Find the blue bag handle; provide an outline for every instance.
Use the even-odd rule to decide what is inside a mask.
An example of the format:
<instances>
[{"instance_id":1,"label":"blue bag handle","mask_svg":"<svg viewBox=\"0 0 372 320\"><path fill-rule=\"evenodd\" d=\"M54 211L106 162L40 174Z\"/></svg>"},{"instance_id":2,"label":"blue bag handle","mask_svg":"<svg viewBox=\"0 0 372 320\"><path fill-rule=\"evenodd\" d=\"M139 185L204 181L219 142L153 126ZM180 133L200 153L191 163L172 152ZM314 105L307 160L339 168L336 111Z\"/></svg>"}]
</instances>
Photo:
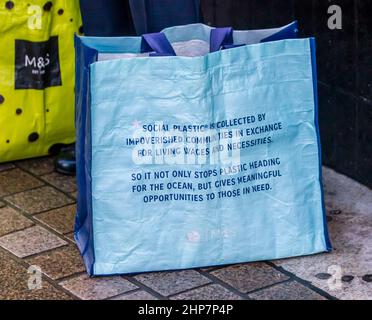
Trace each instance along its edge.
<instances>
[{"instance_id":1,"label":"blue bag handle","mask_svg":"<svg viewBox=\"0 0 372 320\"><path fill-rule=\"evenodd\" d=\"M150 33L142 36L141 52L156 52L149 55L151 56L177 56L172 46L165 35L162 33ZM246 44L234 44L233 29L232 27L225 27L223 28L215 28L210 30L210 52L216 52L216 51L244 46ZM298 32L298 24L295 22L283 29L261 40L260 42L276 41L277 40L297 38Z\"/></svg>"},{"instance_id":2,"label":"blue bag handle","mask_svg":"<svg viewBox=\"0 0 372 320\"><path fill-rule=\"evenodd\" d=\"M244 46L244 44L234 44L233 34L234 30L230 27L226 27L224 28L216 28L211 30L210 39L210 52L215 52L219 50L234 48L240 46ZM296 21L285 28L265 38L260 41L261 43L274 41L286 39L296 39L298 36L298 22Z\"/></svg>"},{"instance_id":3,"label":"blue bag handle","mask_svg":"<svg viewBox=\"0 0 372 320\"><path fill-rule=\"evenodd\" d=\"M164 33L148 33L150 34L146 34L142 35L141 50L142 53L146 52L154 52L154 54L150 53L150 56L176 56L176 54L172 46L166 37Z\"/></svg>"},{"instance_id":4,"label":"blue bag handle","mask_svg":"<svg viewBox=\"0 0 372 320\"><path fill-rule=\"evenodd\" d=\"M177 56L172 46L169 41L166 37L165 34L160 32L161 33L151 33L142 35L141 50L142 53L147 52L151 52L149 56ZM210 39L210 52L214 52L218 51L222 49L227 49L237 47L243 45L233 45L233 30L230 26L225 28L216 28L211 30Z\"/></svg>"},{"instance_id":5,"label":"blue bag handle","mask_svg":"<svg viewBox=\"0 0 372 320\"><path fill-rule=\"evenodd\" d=\"M270 36L265 38L260 41L262 43L280 40L287 39L294 39L298 38L298 33L299 31L298 26L298 22L296 21L290 25L286 28L285 28L278 32Z\"/></svg>"},{"instance_id":6,"label":"blue bag handle","mask_svg":"<svg viewBox=\"0 0 372 320\"><path fill-rule=\"evenodd\" d=\"M231 27L225 27L223 28L215 28L211 30L210 37L210 53L215 52L221 50L234 48L246 45L244 44L234 44L233 35L233 28Z\"/></svg>"},{"instance_id":7,"label":"blue bag handle","mask_svg":"<svg viewBox=\"0 0 372 320\"><path fill-rule=\"evenodd\" d=\"M233 44L233 31L232 27L227 27L223 28L216 28L211 30L210 37L210 52L214 52L218 51L225 46L232 46Z\"/></svg>"}]
</instances>

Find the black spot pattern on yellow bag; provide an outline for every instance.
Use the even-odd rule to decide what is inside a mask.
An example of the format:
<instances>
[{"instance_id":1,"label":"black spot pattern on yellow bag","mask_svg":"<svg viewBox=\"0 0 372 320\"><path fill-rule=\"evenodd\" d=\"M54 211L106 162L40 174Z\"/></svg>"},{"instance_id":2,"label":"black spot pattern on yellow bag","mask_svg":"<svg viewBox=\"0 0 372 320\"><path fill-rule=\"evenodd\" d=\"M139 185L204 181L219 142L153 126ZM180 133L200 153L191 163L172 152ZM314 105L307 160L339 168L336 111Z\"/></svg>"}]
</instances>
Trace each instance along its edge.
<instances>
[{"instance_id":1,"label":"black spot pattern on yellow bag","mask_svg":"<svg viewBox=\"0 0 372 320\"><path fill-rule=\"evenodd\" d=\"M29 142L34 142L38 140L39 138L39 134L36 132L34 132L30 134L28 138Z\"/></svg>"},{"instance_id":2,"label":"black spot pattern on yellow bag","mask_svg":"<svg viewBox=\"0 0 372 320\"><path fill-rule=\"evenodd\" d=\"M47 12L51 11L51 9L53 5L54 4L50 1L46 3L45 4L43 8L45 12L46 10Z\"/></svg>"},{"instance_id":3,"label":"black spot pattern on yellow bag","mask_svg":"<svg viewBox=\"0 0 372 320\"><path fill-rule=\"evenodd\" d=\"M9 10L12 10L14 7L14 2L12 1L8 1L5 3L5 7Z\"/></svg>"},{"instance_id":4,"label":"black spot pattern on yellow bag","mask_svg":"<svg viewBox=\"0 0 372 320\"><path fill-rule=\"evenodd\" d=\"M71 144L75 141L74 114L74 74L75 70L74 59L74 34L78 33L79 28L82 24L79 5L79 0L0 0L0 48L7 48L1 53L0 66L0 130L0 163L40 156L47 155L51 146Z\"/></svg>"}]
</instances>

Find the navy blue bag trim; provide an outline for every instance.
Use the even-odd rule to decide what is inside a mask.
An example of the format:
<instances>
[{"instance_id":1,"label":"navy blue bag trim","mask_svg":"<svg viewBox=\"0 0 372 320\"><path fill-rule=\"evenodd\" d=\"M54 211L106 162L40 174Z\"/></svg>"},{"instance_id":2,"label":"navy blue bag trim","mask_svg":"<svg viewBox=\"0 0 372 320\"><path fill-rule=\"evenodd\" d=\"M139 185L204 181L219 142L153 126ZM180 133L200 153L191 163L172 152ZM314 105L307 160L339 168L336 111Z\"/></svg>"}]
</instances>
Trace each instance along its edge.
<instances>
[{"instance_id":1,"label":"navy blue bag trim","mask_svg":"<svg viewBox=\"0 0 372 320\"><path fill-rule=\"evenodd\" d=\"M314 107L315 105L314 120L316 129L317 141L319 160L319 181L321 189L321 198L323 210L323 221L325 241L327 250L329 253L332 249L332 247L329 235L326 217L326 212L324 195L324 191L322 175L322 153L320 135L318 113L318 93L317 74L316 51L316 43L314 38L310 38L311 57L312 69L313 86L314 96Z\"/></svg>"},{"instance_id":2,"label":"navy blue bag trim","mask_svg":"<svg viewBox=\"0 0 372 320\"><path fill-rule=\"evenodd\" d=\"M298 33L299 31L298 26L298 22L296 21L294 22L282 30L268 37L261 40L260 42L262 43L266 42L275 41L286 39L294 39L298 38Z\"/></svg>"},{"instance_id":3,"label":"navy blue bag trim","mask_svg":"<svg viewBox=\"0 0 372 320\"><path fill-rule=\"evenodd\" d=\"M233 34L234 30L230 27L223 28L216 28L211 30L210 41L210 52L215 52L221 50L234 48L246 45L244 44L234 44ZM294 39L298 38L298 22L294 20L294 22L278 32L277 32L270 36L265 38L260 41L261 43L280 40L287 39Z\"/></svg>"},{"instance_id":4,"label":"navy blue bag trim","mask_svg":"<svg viewBox=\"0 0 372 320\"><path fill-rule=\"evenodd\" d=\"M74 237L84 261L88 275L92 276L94 273L94 266L95 256L94 251L92 203L91 164L91 135L90 114L89 65L97 60L98 56L98 51L82 45L81 40L75 35L76 63L76 93L75 100L76 104L75 113L75 122L77 138L76 141L76 159L78 192L77 211L74 230Z\"/></svg>"}]
</instances>

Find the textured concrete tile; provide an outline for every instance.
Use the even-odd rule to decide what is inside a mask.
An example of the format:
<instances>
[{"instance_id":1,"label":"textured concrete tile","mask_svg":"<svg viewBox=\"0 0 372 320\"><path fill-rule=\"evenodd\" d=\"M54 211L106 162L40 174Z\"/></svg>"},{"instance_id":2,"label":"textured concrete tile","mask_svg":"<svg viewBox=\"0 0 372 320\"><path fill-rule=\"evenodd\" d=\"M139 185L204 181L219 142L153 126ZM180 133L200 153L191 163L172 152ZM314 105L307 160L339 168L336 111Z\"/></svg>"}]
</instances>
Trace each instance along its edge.
<instances>
[{"instance_id":1,"label":"textured concrete tile","mask_svg":"<svg viewBox=\"0 0 372 320\"><path fill-rule=\"evenodd\" d=\"M74 191L76 192L69 193L69 194L72 198L77 199L78 195L78 191Z\"/></svg>"},{"instance_id":2,"label":"textured concrete tile","mask_svg":"<svg viewBox=\"0 0 372 320\"><path fill-rule=\"evenodd\" d=\"M0 208L0 237L9 233L20 230L24 229L33 225L33 222L25 217L24 216L13 209L8 207L2 207L4 208Z\"/></svg>"},{"instance_id":3,"label":"textured concrete tile","mask_svg":"<svg viewBox=\"0 0 372 320\"><path fill-rule=\"evenodd\" d=\"M58 247L62 246L68 243L47 230L38 226L34 226L24 230L19 231L0 237L0 246L1 246L15 255L21 258L35 254Z\"/></svg>"},{"instance_id":4,"label":"textured concrete tile","mask_svg":"<svg viewBox=\"0 0 372 320\"><path fill-rule=\"evenodd\" d=\"M73 232L69 233L68 233L64 235L66 237L71 240L75 243L74 234Z\"/></svg>"},{"instance_id":5,"label":"textured concrete tile","mask_svg":"<svg viewBox=\"0 0 372 320\"><path fill-rule=\"evenodd\" d=\"M15 168L14 164L10 163L3 163L1 164L0 165L0 172L11 169Z\"/></svg>"},{"instance_id":6,"label":"textured concrete tile","mask_svg":"<svg viewBox=\"0 0 372 320\"><path fill-rule=\"evenodd\" d=\"M283 281L289 278L288 277L269 266L263 263L248 263L250 264L235 265L216 270L211 272L211 274L240 291L244 293Z\"/></svg>"},{"instance_id":7,"label":"textured concrete tile","mask_svg":"<svg viewBox=\"0 0 372 320\"><path fill-rule=\"evenodd\" d=\"M329 231L334 249L332 253L275 261L280 266L302 278L313 283L317 287L340 299L372 299L372 284L363 280L363 276L372 272L372 191L349 178L339 174L329 168L324 168L323 175L326 205L333 219L329 224ZM327 273L332 276L328 279L316 275ZM348 276L349 281L342 281L342 276ZM354 277L351 281L350 275Z\"/></svg>"},{"instance_id":8,"label":"textured concrete tile","mask_svg":"<svg viewBox=\"0 0 372 320\"><path fill-rule=\"evenodd\" d=\"M209 285L179 294L171 297L172 300L241 300L242 298L238 295L217 284Z\"/></svg>"},{"instance_id":9,"label":"textured concrete tile","mask_svg":"<svg viewBox=\"0 0 372 320\"><path fill-rule=\"evenodd\" d=\"M133 284L119 276L112 277L108 277L90 278L86 275L82 275L62 282L61 281L60 285L80 298L86 300L96 300L105 299L133 290L138 288Z\"/></svg>"},{"instance_id":10,"label":"textured concrete tile","mask_svg":"<svg viewBox=\"0 0 372 320\"><path fill-rule=\"evenodd\" d=\"M117 297L110 299L111 300L157 300L157 298L149 293L148 293L145 291L141 290L137 290L137 291L132 292L117 296Z\"/></svg>"},{"instance_id":11,"label":"textured concrete tile","mask_svg":"<svg viewBox=\"0 0 372 320\"><path fill-rule=\"evenodd\" d=\"M36 219L44 223L52 228L58 232L64 234L68 233L73 232L74 224L75 219L76 205L68 206L38 214L34 216Z\"/></svg>"},{"instance_id":12,"label":"textured concrete tile","mask_svg":"<svg viewBox=\"0 0 372 320\"><path fill-rule=\"evenodd\" d=\"M52 172L52 173L45 175L41 176L41 178L57 188L65 192L70 193L75 192L77 188L76 185L76 178L73 176L67 176L56 172Z\"/></svg>"},{"instance_id":13,"label":"textured concrete tile","mask_svg":"<svg viewBox=\"0 0 372 320\"><path fill-rule=\"evenodd\" d=\"M43 182L42 182L23 171L19 169L14 169L0 172L0 196L2 197L10 194L24 191L33 188L43 185Z\"/></svg>"},{"instance_id":14,"label":"textured concrete tile","mask_svg":"<svg viewBox=\"0 0 372 320\"><path fill-rule=\"evenodd\" d=\"M38 158L21 161L17 162L17 165L22 168L36 175L41 175L49 173L54 171L54 167L53 160L54 162L54 157L45 157L41 158Z\"/></svg>"},{"instance_id":15,"label":"textured concrete tile","mask_svg":"<svg viewBox=\"0 0 372 320\"><path fill-rule=\"evenodd\" d=\"M73 203L74 201L66 196L62 193L51 187L46 186L43 187L27 191L10 196L6 198L6 200L21 209L31 214L33 214L53 209L67 205Z\"/></svg>"},{"instance_id":16,"label":"textured concrete tile","mask_svg":"<svg viewBox=\"0 0 372 320\"><path fill-rule=\"evenodd\" d=\"M75 246L72 245L60 248L50 251L43 253L43 254L26 259L27 263L41 267L42 272L54 280L73 275L73 274L85 271L85 268L83 264L83 261L78 250Z\"/></svg>"},{"instance_id":17,"label":"textured concrete tile","mask_svg":"<svg viewBox=\"0 0 372 320\"><path fill-rule=\"evenodd\" d=\"M158 272L142 274L135 276L135 280L136 279L159 293L164 296L174 295L183 291L197 287L206 284L210 282L210 280L194 270L182 270L184 271L166 272Z\"/></svg>"},{"instance_id":18,"label":"textured concrete tile","mask_svg":"<svg viewBox=\"0 0 372 320\"><path fill-rule=\"evenodd\" d=\"M41 288L39 289L30 290L28 286L31 274L29 274L27 269L17 263L6 254L0 252L0 300L68 300L72 298L62 291L54 287L46 281L42 279Z\"/></svg>"},{"instance_id":19,"label":"textured concrete tile","mask_svg":"<svg viewBox=\"0 0 372 320\"><path fill-rule=\"evenodd\" d=\"M328 300L316 292L306 287L299 283L294 281L290 281L273 286L251 294L249 294L249 297L256 300Z\"/></svg>"}]
</instances>

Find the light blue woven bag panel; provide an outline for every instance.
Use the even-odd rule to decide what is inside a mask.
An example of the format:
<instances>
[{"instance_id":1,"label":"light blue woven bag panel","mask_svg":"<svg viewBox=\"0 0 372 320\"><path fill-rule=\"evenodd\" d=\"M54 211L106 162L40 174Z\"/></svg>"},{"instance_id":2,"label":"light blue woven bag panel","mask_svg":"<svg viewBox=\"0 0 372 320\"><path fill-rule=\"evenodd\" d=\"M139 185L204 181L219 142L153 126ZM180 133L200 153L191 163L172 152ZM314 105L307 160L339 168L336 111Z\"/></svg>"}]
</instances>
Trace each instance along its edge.
<instances>
[{"instance_id":1,"label":"light blue woven bag panel","mask_svg":"<svg viewBox=\"0 0 372 320\"><path fill-rule=\"evenodd\" d=\"M171 57L122 59L97 62L91 65L91 117L92 161L91 165L94 248L95 261L93 270L96 275L178 269L280 258L318 253L329 249L323 207L319 157L319 143L317 134L311 39L279 41L247 46L221 51L198 58ZM212 137L210 148L193 144L165 144L133 145L130 139L141 138L151 144L161 134L167 137ZM185 158L185 147L190 151L196 148L208 154L195 158ZM144 132L154 124L164 124L163 133ZM175 156L159 156L170 150L178 150ZM150 190L155 185L163 185L163 190ZM155 159L148 156L150 148ZM216 133L220 139L215 145ZM187 132L179 131L184 125Z\"/></svg>"}]
</instances>

